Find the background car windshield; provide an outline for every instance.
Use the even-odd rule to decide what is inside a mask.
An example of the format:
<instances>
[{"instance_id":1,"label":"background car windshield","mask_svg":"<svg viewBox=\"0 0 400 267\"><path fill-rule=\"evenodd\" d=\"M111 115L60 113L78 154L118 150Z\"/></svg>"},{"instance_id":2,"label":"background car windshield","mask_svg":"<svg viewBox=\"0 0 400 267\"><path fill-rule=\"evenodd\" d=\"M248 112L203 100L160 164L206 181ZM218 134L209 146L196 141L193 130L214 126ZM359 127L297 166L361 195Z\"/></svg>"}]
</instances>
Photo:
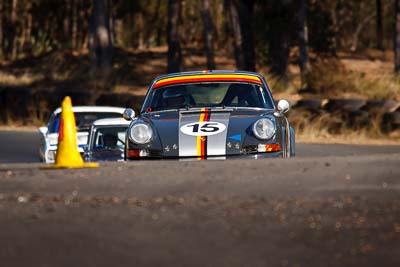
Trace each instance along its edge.
<instances>
[{"instance_id":1,"label":"background car windshield","mask_svg":"<svg viewBox=\"0 0 400 267\"><path fill-rule=\"evenodd\" d=\"M124 142L126 134L127 128L128 127L107 127L103 128L98 128L96 129L94 141L93 146L93 150L104 149L116 149L123 150L124 148Z\"/></svg>"},{"instance_id":2,"label":"background car windshield","mask_svg":"<svg viewBox=\"0 0 400 267\"><path fill-rule=\"evenodd\" d=\"M202 83L166 86L167 87L158 88L153 90L151 99L146 107L151 109L153 111L178 108L203 107L215 107L219 106L234 107L273 108L272 101L269 95L262 86L256 84L242 83L223 83Z\"/></svg>"},{"instance_id":3,"label":"background car windshield","mask_svg":"<svg viewBox=\"0 0 400 267\"><path fill-rule=\"evenodd\" d=\"M96 120L106 118L118 118L123 116L119 113L105 112L74 112L75 120L77 128L77 131L88 131L91 126L92 123ZM60 117L61 113L60 113L56 115L55 119L50 121L49 129L50 133L54 133L58 132L60 120Z\"/></svg>"}]
</instances>

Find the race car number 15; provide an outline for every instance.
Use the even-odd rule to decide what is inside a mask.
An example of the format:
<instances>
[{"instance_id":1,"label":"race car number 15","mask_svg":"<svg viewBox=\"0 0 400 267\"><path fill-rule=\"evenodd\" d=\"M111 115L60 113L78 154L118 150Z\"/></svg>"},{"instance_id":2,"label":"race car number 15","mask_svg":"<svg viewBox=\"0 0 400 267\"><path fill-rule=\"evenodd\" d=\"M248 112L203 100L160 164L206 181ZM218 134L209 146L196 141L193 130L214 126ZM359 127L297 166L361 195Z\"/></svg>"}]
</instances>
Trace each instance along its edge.
<instances>
[{"instance_id":1,"label":"race car number 15","mask_svg":"<svg viewBox=\"0 0 400 267\"><path fill-rule=\"evenodd\" d=\"M227 128L224 124L217 122L207 121L205 122L201 122L191 123L183 125L180 129L181 132L187 135L196 136L209 136L218 134L222 132Z\"/></svg>"}]
</instances>

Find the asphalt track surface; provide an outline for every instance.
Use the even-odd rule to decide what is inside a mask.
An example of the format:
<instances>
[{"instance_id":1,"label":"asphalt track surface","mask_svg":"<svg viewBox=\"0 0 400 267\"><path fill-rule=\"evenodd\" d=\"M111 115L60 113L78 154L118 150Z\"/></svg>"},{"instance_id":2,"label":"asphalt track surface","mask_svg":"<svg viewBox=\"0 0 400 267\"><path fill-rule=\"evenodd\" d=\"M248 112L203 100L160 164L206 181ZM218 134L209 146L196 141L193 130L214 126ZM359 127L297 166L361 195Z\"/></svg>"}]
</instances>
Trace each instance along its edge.
<instances>
[{"instance_id":1,"label":"asphalt track surface","mask_svg":"<svg viewBox=\"0 0 400 267\"><path fill-rule=\"evenodd\" d=\"M39 162L38 152L39 146L39 136L38 132L30 131L0 131L0 163L35 163ZM387 154L400 153L400 146L382 145L383 146L369 145L349 145L337 144L333 145L319 144L297 144L296 151L298 157L316 157L339 156L355 156L377 154Z\"/></svg>"},{"instance_id":2,"label":"asphalt track surface","mask_svg":"<svg viewBox=\"0 0 400 267\"><path fill-rule=\"evenodd\" d=\"M0 163L30 163L39 161L38 153L39 145L39 133L31 131L0 131Z\"/></svg>"},{"instance_id":3,"label":"asphalt track surface","mask_svg":"<svg viewBox=\"0 0 400 267\"><path fill-rule=\"evenodd\" d=\"M8 164L4 158L6 145L20 137L18 147L26 149L28 144L36 154L37 143L31 144L35 137L31 133L21 137L18 133L0 132L0 237L1 243L0 266L294 266L318 267L323 266L400 266L400 154L397 146L298 145L298 157L287 160L280 159L188 162L166 161L115 163L104 163L99 169L55 170L42 170L40 164ZM8 162L24 162L34 161L33 153L25 151L24 157L14 158L6 154ZM5 135L11 138L3 141Z\"/></svg>"}]
</instances>

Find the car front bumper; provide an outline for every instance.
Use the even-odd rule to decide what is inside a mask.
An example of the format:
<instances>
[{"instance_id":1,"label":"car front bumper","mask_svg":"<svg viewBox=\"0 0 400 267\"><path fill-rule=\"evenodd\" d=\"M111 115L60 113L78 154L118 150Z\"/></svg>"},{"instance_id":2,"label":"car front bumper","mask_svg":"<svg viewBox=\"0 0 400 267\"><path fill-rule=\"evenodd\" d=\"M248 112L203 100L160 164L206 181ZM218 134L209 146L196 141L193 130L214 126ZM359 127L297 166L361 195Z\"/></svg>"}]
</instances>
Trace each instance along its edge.
<instances>
[{"instance_id":1,"label":"car front bumper","mask_svg":"<svg viewBox=\"0 0 400 267\"><path fill-rule=\"evenodd\" d=\"M209 160L225 160L246 159L251 159L258 160L256 159L275 158L283 158L283 154L282 150L277 152L253 153L249 154L245 154L225 155L216 156L200 157L169 157L159 156L155 157L149 156L130 158L127 159L129 160L171 160L188 161Z\"/></svg>"}]
</instances>

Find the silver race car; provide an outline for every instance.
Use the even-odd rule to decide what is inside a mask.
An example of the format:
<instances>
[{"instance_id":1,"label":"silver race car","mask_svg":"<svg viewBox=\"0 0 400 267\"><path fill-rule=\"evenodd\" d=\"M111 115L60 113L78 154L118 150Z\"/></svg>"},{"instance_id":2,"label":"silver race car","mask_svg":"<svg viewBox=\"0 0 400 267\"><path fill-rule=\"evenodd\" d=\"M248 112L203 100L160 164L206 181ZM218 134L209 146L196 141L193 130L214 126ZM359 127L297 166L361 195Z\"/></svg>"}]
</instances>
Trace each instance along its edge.
<instances>
[{"instance_id":1,"label":"silver race car","mask_svg":"<svg viewBox=\"0 0 400 267\"><path fill-rule=\"evenodd\" d=\"M77 137L78 149L80 153L83 153L83 146L87 144L89 129L94 121L102 118L121 117L125 109L120 107L94 106L75 106L71 109L74 112L77 129ZM52 114L47 125L39 128L40 138L39 154L40 160L46 163L54 163L58 142L58 131L60 122L61 108L57 108Z\"/></svg>"},{"instance_id":2,"label":"silver race car","mask_svg":"<svg viewBox=\"0 0 400 267\"><path fill-rule=\"evenodd\" d=\"M176 73L158 77L151 83L139 114L129 127L125 147L125 156L127 160L148 159L164 159L173 158L186 159L191 158L201 160L205 159L245 157L255 158L278 157L289 157L295 155L295 132L285 115L289 108L289 103L285 100L280 100L276 105L266 81L260 74L256 73L240 71L204 71L202 72L192 72ZM134 110L127 110L124 114L124 118L129 119L134 116Z\"/></svg>"}]
</instances>

